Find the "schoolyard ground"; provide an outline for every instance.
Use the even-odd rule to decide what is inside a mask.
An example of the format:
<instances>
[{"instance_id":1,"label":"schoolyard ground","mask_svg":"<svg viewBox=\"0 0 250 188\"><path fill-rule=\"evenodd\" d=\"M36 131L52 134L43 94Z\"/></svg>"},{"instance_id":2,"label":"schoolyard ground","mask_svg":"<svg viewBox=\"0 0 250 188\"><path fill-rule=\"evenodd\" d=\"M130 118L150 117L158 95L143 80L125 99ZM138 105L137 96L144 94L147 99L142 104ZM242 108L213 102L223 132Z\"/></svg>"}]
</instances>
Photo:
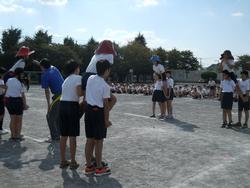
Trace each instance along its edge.
<instances>
[{"instance_id":1,"label":"schoolyard ground","mask_svg":"<svg viewBox=\"0 0 250 188\"><path fill-rule=\"evenodd\" d=\"M164 121L148 118L151 114L151 96L131 95L116 95L118 99L117 104L111 113L111 120L113 125L108 131L108 137L104 144L104 158L112 164L112 175L98 178L93 176L87 177L82 172L85 163L84 154L85 135L83 117L81 121L81 135L78 139L77 160L81 165L78 170L61 170L59 166L60 158L59 143L48 144L44 142L49 133L45 117L46 111L46 104L43 91L37 86L32 86L27 95L27 102L31 107L24 115L23 127L24 141L19 143L9 141L9 134L2 135L0 141L0 188L55 188L68 187L72 188L85 187L94 187L117 188L121 187L142 188L152 187L157 188L245 188L250 187L250 129L220 129L222 114L217 100L195 100L188 98L178 98L174 100L174 120ZM10 115L6 112L4 126L7 130ZM237 114L237 103L234 103L233 118L236 122Z\"/></svg>"}]
</instances>

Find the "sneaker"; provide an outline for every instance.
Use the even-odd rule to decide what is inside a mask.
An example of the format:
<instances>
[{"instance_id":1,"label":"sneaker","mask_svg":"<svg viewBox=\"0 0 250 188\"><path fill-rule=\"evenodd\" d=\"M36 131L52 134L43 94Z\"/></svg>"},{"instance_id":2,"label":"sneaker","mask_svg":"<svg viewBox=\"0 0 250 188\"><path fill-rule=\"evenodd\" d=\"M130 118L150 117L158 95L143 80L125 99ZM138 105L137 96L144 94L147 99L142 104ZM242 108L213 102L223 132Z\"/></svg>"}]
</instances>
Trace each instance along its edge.
<instances>
[{"instance_id":1,"label":"sneaker","mask_svg":"<svg viewBox=\"0 0 250 188\"><path fill-rule=\"evenodd\" d=\"M161 116L163 115L159 116L159 120L165 120L165 116Z\"/></svg>"},{"instance_id":2,"label":"sneaker","mask_svg":"<svg viewBox=\"0 0 250 188\"><path fill-rule=\"evenodd\" d=\"M75 161L71 161L69 165L71 170L76 170L79 166L79 164Z\"/></svg>"},{"instance_id":3,"label":"sneaker","mask_svg":"<svg viewBox=\"0 0 250 188\"><path fill-rule=\"evenodd\" d=\"M0 130L0 135L8 134L9 133L8 130L4 129L2 130Z\"/></svg>"},{"instance_id":4,"label":"sneaker","mask_svg":"<svg viewBox=\"0 0 250 188\"><path fill-rule=\"evenodd\" d=\"M150 118L155 118L156 117L154 113L153 115L150 116Z\"/></svg>"},{"instance_id":5,"label":"sneaker","mask_svg":"<svg viewBox=\"0 0 250 188\"><path fill-rule=\"evenodd\" d=\"M223 122L222 126L220 127L222 128L226 128L227 124L227 122Z\"/></svg>"},{"instance_id":6,"label":"sneaker","mask_svg":"<svg viewBox=\"0 0 250 188\"><path fill-rule=\"evenodd\" d=\"M70 164L70 162L66 160L67 161L61 161L60 166L61 170L62 169L68 168L68 167Z\"/></svg>"},{"instance_id":7,"label":"sneaker","mask_svg":"<svg viewBox=\"0 0 250 188\"><path fill-rule=\"evenodd\" d=\"M242 125L244 126L240 127L243 129L248 128L248 125L246 123Z\"/></svg>"},{"instance_id":8,"label":"sneaker","mask_svg":"<svg viewBox=\"0 0 250 188\"><path fill-rule=\"evenodd\" d=\"M232 127L232 121L228 123L227 128L227 129L231 129Z\"/></svg>"},{"instance_id":9,"label":"sneaker","mask_svg":"<svg viewBox=\"0 0 250 188\"><path fill-rule=\"evenodd\" d=\"M85 170L85 175L87 175L94 174L96 169L95 166L92 165L88 167L86 165L84 172Z\"/></svg>"},{"instance_id":10,"label":"sneaker","mask_svg":"<svg viewBox=\"0 0 250 188\"><path fill-rule=\"evenodd\" d=\"M95 176L99 176L98 177L106 175L110 175L111 173L111 169L107 167L103 167L98 169L97 167L95 171Z\"/></svg>"}]
</instances>

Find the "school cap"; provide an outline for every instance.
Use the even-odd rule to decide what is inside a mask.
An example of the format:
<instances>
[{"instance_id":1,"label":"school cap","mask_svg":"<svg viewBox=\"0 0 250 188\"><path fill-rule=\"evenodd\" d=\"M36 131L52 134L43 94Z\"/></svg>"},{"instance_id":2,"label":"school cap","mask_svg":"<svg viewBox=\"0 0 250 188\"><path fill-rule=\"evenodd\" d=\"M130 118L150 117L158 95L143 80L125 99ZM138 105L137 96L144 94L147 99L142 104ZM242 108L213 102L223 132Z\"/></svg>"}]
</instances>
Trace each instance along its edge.
<instances>
[{"instance_id":1,"label":"school cap","mask_svg":"<svg viewBox=\"0 0 250 188\"><path fill-rule=\"evenodd\" d=\"M160 57L157 55L153 55L150 59L150 61L155 62L160 62Z\"/></svg>"},{"instance_id":2,"label":"school cap","mask_svg":"<svg viewBox=\"0 0 250 188\"><path fill-rule=\"evenodd\" d=\"M35 52L36 51L30 51L29 47L22 46L19 50L16 55L16 57L27 57Z\"/></svg>"}]
</instances>

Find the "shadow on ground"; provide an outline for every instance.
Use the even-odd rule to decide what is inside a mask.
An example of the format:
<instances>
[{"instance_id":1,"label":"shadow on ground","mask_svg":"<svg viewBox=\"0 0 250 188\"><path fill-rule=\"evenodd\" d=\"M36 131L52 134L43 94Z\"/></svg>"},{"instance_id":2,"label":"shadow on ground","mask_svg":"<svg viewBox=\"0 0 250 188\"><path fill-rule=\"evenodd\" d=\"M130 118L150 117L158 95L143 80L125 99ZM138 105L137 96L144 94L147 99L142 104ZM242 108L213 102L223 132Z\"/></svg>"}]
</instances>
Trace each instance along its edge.
<instances>
[{"instance_id":1,"label":"shadow on ground","mask_svg":"<svg viewBox=\"0 0 250 188\"><path fill-rule=\"evenodd\" d=\"M167 123L174 125L180 128L181 128L182 131L191 132L195 132L195 129L199 128L201 128L196 125L186 122L180 121L182 120L174 119L170 119L166 121L168 122Z\"/></svg>"},{"instance_id":2,"label":"shadow on ground","mask_svg":"<svg viewBox=\"0 0 250 188\"><path fill-rule=\"evenodd\" d=\"M93 187L112 188L122 188L121 184L115 179L108 176L99 177L89 176L85 179L81 178L81 177L77 171L73 170L71 170L72 174L68 171L64 169L63 171L62 169L61 175L63 179L63 186L64 188L68 188L89 187Z\"/></svg>"}]
</instances>

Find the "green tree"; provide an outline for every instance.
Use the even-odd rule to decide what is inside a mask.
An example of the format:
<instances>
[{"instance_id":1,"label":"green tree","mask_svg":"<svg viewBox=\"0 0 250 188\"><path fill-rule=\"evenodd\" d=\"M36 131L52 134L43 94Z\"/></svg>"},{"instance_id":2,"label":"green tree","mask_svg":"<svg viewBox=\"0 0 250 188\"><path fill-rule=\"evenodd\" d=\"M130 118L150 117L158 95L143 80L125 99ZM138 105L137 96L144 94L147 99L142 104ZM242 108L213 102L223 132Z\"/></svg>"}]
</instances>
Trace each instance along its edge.
<instances>
[{"instance_id":1,"label":"green tree","mask_svg":"<svg viewBox=\"0 0 250 188\"><path fill-rule=\"evenodd\" d=\"M202 79L206 81L204 82L208 82L209 78L213 78L211 79L216 80L217 76L217 73L210 71L206 71L208 72L203 72L201 75Z\"/></svg>"},{"instance_id":2,"label":"green tree","mask_svg":"<svg viewBox=\"0 0 250 188\"><path fill-rule=\"evenodd\" d=\"M2 32L1 49L4 54L15 54L18 48L18 44L20 39L21 39L21 31L20 29L11 27L10 29L5 30Z\"/></svg>"},{"instance_id":3,"label":"green tree","mask_svg":"<svg viewBox=\"0 0 250 188\"><path fill-rule=\"evenodd\" d=\"M135 43L133 42L124 47L124 56L123 54L124 59L124 63L126 63L128 68L132 68L133 70L134 75L136 75L137 79L138 82L139 80L139 76L143 76L145 81L145 76L149 74L152 74L152 64L149 59L150 59L150 49L138 43Z\"/></svg>"},{"instance_id":4,"label":"green tree","mask_svg":"<svg viewBox=\"0 0 250 188\"><path fill-rule=\"evenodd\" d=\"M64 46L73 47L75 47L75 42L73 38L66 36L68 37L64 38Z\"/></svg>"},{"instance_id":5,"label":"green tree","mask_svg":"<svg viewBox=\"0 0 250 188\"><path fill-rule=\"evenodd\" d=\"M176 49L173 49L167 52L168 69L178 69L193 70L198 70L199 66L200 68L199 62L195 56L194 58L193 52L192 52L188 50L184 51L180 51Z\"/></svg>"},{"instance_id":6,"label":"green tree","mask_svg":"<svg viewBox=\"0 0 250 188\"><path fill-rule=\"evenodd\" d=\"M48 31L47 31L40 30L36 32L33 41L34 39L34 43L38 45L46 44L48 45L52 43L52 35L50 35L49 36Z\"/></svg>"},{"instance_id":7,"label":"green tree","mask_svg":"<svg viewBox=\"0 0 250 188\"><path fill-rule=\"evenodd\" d=\"M236 64L237 69L238 67L242 67L243 70L250 70L250 55L243 55L238 57L238 62L237 60Z\"/></svg>"},{"instance_id":8,"label":"green tree","mask_svg":"<svg viewBox=\"0 0 250 188\"><path fill-rule=\"evenodd\" d=\"M135 37L134 42L138 43L144 46L145 47L146 47L146 43L147 45L145 37L144 38L143 34L140 33Z\"/></svg>"}]
</instances>

